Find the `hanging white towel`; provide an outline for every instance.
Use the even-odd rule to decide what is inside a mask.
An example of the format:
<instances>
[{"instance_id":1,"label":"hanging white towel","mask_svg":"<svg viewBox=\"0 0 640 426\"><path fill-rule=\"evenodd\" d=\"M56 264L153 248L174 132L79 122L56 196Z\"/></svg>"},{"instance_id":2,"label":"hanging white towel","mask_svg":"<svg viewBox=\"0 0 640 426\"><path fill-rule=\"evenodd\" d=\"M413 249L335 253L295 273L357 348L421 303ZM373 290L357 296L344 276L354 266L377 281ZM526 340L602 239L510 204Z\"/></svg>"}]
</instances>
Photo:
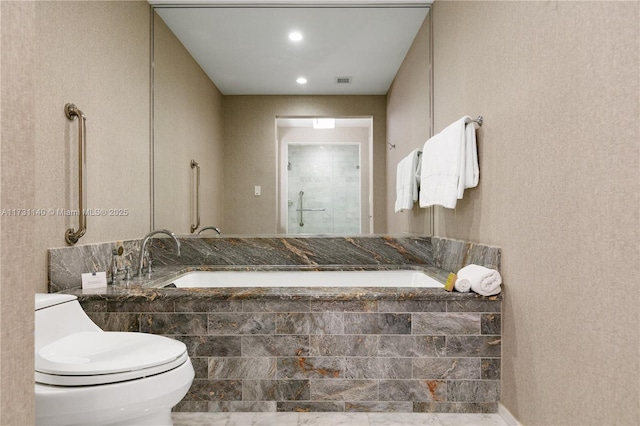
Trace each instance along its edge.
<instances>
[{"instance_id":1,"label":"hanging white towel","mask_svg":"<svg viewBox=\"0 0 640 426\"><path fill-rule=\"evenodd\" d=\"M460 288L463 291L467 288L474 292L484 296L490 296L498 294L501 292L501 285L502 281L500 273L498 271L478 265L471 264L464 267L458 271L455 286L456 289Z\"/></svg>"},{"instance_id":2,"label":"hanging white towel","mask_svg":"<svg viewBox=\"0 0 640 426\"><path fill-rule=\"evenodd\" d=\"M420 176L420 172L421 158L419 149L416 149L398 163L397 169L396 188L396 193L395 212L399 212L412 209L414 202L418 200L418 188Z\"/></svg>"},{"instance_id":3,"label":"hanging white towel","mask_svg":"<svg viewBox=\"0 0 640 426\"><path fill-rule=\"evenodd\" d=\"M419 202L420 207L428 207L438 205L454 209L458 200L463 198L464 189L477 186L479 178L475 132L471 117L465 116L450 125L427 141L423 147Z\"/></svg>"},{"instance_id":4,"label":"hanging white towel","mask_svg":"<svg viewBox=\"0 0 640 426\"><path fill-rule=\"evenodd\" d=\"M466 116L465 119L465 183L464 188L466 189L476 187L479 181L479 170L475 127L471 117ZM462 199L461 195L458 199Z\"/></svg>"}]
</instances>

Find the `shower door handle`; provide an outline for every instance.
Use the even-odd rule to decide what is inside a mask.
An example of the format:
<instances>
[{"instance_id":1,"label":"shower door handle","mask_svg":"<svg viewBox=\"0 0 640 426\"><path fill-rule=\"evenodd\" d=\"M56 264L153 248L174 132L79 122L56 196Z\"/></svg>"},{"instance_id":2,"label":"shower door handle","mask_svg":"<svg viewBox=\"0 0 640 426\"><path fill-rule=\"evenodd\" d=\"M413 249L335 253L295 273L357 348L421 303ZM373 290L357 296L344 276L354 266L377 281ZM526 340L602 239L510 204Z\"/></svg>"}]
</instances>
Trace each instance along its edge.
<instances>
[{"instance_id":1,"label":"shower door handle","mask_svg":"<svg viewBox=\"0 0 640 426\"><path fill-rule=\"evenodd\" d=\"M325 209L323 208L309 209L305 209L303 206L303 199L304 191L300 191L299 193L300 201L299 200L300 208L295 210L300 213L300 218L299 225L300 227L304 226L303 213L303 212L308 211L325 211Z\"/></svg>"}]
</instances>

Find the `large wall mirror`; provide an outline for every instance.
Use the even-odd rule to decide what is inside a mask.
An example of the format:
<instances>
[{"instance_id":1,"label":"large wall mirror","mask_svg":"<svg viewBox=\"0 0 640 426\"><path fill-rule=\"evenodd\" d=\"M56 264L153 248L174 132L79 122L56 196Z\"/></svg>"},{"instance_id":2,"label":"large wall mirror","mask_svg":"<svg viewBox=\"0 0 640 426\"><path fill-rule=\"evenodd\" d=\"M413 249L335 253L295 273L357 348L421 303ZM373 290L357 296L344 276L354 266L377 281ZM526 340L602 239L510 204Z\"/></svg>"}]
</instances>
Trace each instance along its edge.
<instances>
[{"instance_id":1,"label":"large wall mirror","mask_svg":"<svg viewBox=\"0 0 640 426\"><path fill-rule=\"evenodd\" d=\"M365 234L386 232L387 188L386 156L387 152L387 93L429 10L429 2L334 5L320 3L283 5L175 4L153 3L152 227L170 229L180 235L214 236L218 233L259 235L276 234Z\"/></svg>"}]
</instances>

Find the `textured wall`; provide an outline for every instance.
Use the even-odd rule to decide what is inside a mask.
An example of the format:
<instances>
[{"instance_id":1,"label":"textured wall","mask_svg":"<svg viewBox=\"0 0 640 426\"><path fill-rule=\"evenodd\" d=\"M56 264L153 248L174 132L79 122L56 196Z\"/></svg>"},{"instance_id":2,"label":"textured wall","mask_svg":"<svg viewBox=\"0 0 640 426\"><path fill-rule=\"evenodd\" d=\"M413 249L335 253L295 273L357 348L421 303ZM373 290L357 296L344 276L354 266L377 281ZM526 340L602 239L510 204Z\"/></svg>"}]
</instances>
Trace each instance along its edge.
<instances>
[{"instance_id":1,"label":"textured wall","mask_svg":"<svg viewBox=\"0 0 640 426\"><path fill-rule=\"evenodd\" d=\"M2 170L1 201L3 209L21 209L24 213L17 216L5 215L1 218L0 325L2 348L0 363L1 387L0 424L34 424L32 339L24 337L33 336L33 292L47 290L47 247L65 246L64 235L67 228L78 226L77 218L49 213L49 209L77 209L77 122L69 122L64 115L64 104L74 102L87 116L88 208L129 209L128 216L92 217L88 219L89 230L81 243L141 236L149 230L149 6L147 2L1 2L2 71Z\"/></svg>"},{"instance_id":2,"label":"textured wall","mask_svg":"<svg viewBox=\"0 0 640 426\"><path fill-rule=\"evenodd\" d=\"M33 373L33 341L24 337L32 335L33 315L24 315L33 309L33 283L37 274L31 266L36 258L33 248L34 234L33 228L39 218L31 216L14 216L4 213L0 218L0 340L2 344L0 354L0 425L34 424ZM34 83L33 68L35 52L34 40L35 4L30 2L1 2L0 6L2 66L1 79L1 117L0 151L2 176L0 187L0 203L3 209L31 207L35 201L34 160Z\"/></svg>"},{"instance_id":3,"label":"textured wall","mask_svg":"<svg viewBox=\"0 0 640 426\"><path fill-rule=\"evenodd\" d=\"M277 205L276 164L277 156L275 118L281 116L313 116L356 117L373 116L373 174L374 232L384 232L386 228L386 198L385 149L386 119L385 96L224 96L224 117L225 139L224 151L225 177L224 199L225 207L225 232L235 234L274 234L277 228ZM252 192L255 185L262 186L262 195L256 198Z\"/></svg>"},{"instance_id":4,"label":"textured wall","mask_svg":"<svg viewBox=\"0 0 640 426\"><path fill-rule=\"evenodd\" d=\"M200 227L217 226L224 230L223 217L223 150L222 95L195 61L156 13L154 30L154 229L165 228L179 234L190 234L190 225L196 221L194 202L194 173L190 166L192 158L201 166L200 199Z\"/></svg>"},{"instance_id":5,"label":"textured wall","mask_svg":"<svg viewBox=\"0 0 640 426\"><path fill-rule=\"evenodd\" d=\"M396 213L394 209L396 194L396 178L397 164L414 149L421 148L432 133L431 86L430 58L431 52L430 15L428 15L416 37L399 70L387 95L387 141L397 147L387 151L386 161L387 167L387 233L411 233L431 235L431 209L421 209L415 204L413 210Z\"/></svg>"},{"instance_id":6,"label":"textured wall","mask_svg":"<svg viewBox=\"0 0 640 426\"><path fill-rule=\"evenodd\" d=\"M454 212L437 208L436 235L494 244L502 248L502 270L504 278L502 402L524 425L577 424L639 424L639 316L638 290L640 225L639 216L639 49L639 2L436 2L432 8L434 28L435 132L462 116L483 114L486 122L479 130L480 187L467 191Z\"/></svg>"},{"instance_id":7,"label":"textured wall","mask_svg":"<svg viewBox=\"0 0 640 426\"><path fill-rule=\"evenodd\" d=\"M60 2L36 2L35 119L35 175L36 191L35 208L77 210L77 169L78 121L68 121L64 114L65 103L74 103L87 117L86 129L87 209L128 209L125 216L88 217L86 234L78 244L141 237L150 229L149 144L149 106L150 10L147 2ZM39 275L34 286L37 291L46 291L46 248L65 246L64 235L67 228L78 229L78 218L55 214L48 214L34 222L38 238L32 241L34 251L37 255L34 265Z\"/></svg>"}]
</instances>

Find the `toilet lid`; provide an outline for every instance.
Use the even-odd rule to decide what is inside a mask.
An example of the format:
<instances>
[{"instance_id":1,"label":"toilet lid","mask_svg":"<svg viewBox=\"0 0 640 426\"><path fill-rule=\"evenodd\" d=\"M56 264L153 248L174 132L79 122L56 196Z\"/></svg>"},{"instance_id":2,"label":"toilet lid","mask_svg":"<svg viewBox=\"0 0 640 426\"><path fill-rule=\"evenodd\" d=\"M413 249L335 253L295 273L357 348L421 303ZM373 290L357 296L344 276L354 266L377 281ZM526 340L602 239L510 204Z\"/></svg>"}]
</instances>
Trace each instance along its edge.
<instances>
[{"instance_id":1,"label":"toilet lid","mask_svg":"<svg viewBox=\"0 0 640 426\"><path fill-rule=\"evenodd\" d=\"M36 381L42 383L71 386L92 384L109 383L134 379L164 372L181 365L188 359L186 347L182 342L158 335L130 332L80 332L66 336L43 347L37 352L35 361Z\"/></svg>"}]
</instances>

